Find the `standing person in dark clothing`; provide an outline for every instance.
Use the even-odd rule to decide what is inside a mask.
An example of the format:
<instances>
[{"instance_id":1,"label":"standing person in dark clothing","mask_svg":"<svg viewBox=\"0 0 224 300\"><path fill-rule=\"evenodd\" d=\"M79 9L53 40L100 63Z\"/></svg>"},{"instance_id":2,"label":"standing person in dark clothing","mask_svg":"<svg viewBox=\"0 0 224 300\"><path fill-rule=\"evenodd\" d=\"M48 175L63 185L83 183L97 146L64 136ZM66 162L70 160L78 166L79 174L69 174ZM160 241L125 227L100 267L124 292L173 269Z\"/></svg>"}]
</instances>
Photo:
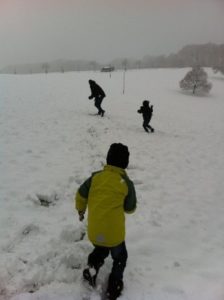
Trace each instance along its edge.
<instances>
[{"instance_id":1,"label":"standing person in dark clothing","mask_svg":"<svg viewBox=\"0 0 224 300\"><path fill-rule=\"evenodd\" d=\"M123 274L125 269L128 256L125 241L125 213L131 214L135 211L137 202L134 184L128 176L125 170L129 163L129 150L127 146L120 143L113 143L109 149L106 160L106 164L102 170L93 173L79 188L76 194L75 201L75 207L78 212L80 221L82 221L87 210L88 210L88 236L94 247L93 251L88 255L88 266L83 272L83 277L90 285L95 286L98 273L106 258L111 254L113 261L112 269L109 277L107 291L107 299L114 300L120 296L123 288Z\"/></svg>"},{"instance_id":2,"label":"standing person in dark clothing","mask_svg":"<svg viewBox=\"0 0 224 300\"><path fill-rule=\"evenodd\" d=\"M143 104L137 112L142 114L143 116L143 127L146 132L149 132L148 128L149 130L150 128L151 132L154 132L154 128L152 128L149 124L151 120L153 111L153 105L150 106L148 100L144 100L142 104Z\"/></svg>"},{"instance_id":3,"label":"standing person in dark clothing","mask_svg":"<svg viewBox=\"0 0 224 300\"><path fill-rule=\"evenodd\" d=\"M105 110L104 111L101 107L101 104L106 95L102 88L94 81L93 80L89 80L89 83L91 91L91 96L90 94L89 99L91 99L95 98L95 105L98 110L98 115L104 116Z\"/></svg>"}]
</instances>

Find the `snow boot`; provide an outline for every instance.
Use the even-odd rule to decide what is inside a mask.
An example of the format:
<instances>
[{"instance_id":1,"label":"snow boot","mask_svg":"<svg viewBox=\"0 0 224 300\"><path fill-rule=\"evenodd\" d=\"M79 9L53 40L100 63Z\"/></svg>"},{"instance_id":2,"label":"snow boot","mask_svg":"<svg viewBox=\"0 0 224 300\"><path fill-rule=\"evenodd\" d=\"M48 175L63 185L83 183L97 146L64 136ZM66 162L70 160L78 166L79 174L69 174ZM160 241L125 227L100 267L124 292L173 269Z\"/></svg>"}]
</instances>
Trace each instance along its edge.
<instances>
[{"instance_id":1,"label":"snow boot","mask_svg":"<svg viewBox=\"0 0 224 300\"><path fill-rule=\"evenodd\" d=\"M105 110L102 110L101 115L103 118L105 111Z\"/></svg>"},{"instance_id":2,"label":"snow boot","mask_svg":"<svg viewBox=\"0 0 224 300\"><path fill-rule=\"evenodd\" d=\"M121 280L114 279L111 275L109 278L108 286L106 294L107 300L115 300L120 296L123 289L123 281Z\"/></svg>"},{"instance_id":3,"label":"snow boot","mask_svg":"<svg viewBox=\"0 0 224 300\"><path fill-rule=\"evenodd\" d=\"M89 284L90 286L95 287L96 283L97 271L96 272L95 268L89 268L91 267L84 269L83 272L83 276L84 280L86 280Z\"/></svg>"}]
</instances>

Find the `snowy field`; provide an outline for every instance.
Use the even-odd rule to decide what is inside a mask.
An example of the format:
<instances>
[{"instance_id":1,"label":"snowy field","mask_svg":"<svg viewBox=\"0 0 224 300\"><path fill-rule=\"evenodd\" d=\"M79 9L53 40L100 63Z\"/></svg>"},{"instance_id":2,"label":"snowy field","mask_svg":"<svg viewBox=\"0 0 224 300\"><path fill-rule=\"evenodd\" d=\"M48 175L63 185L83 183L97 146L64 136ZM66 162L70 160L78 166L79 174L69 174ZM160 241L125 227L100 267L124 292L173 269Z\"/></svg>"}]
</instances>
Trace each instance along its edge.
<instances>
[{"instance_id":1,"label":"snowy field","mask_svg":"<svg viewBox=\"0 0 224 300\"><path fill-rule=\"evenodd\" d=\"M123 73L116 71L110 77L108 73L89 72L25 75L0 75L0 261L0 299L27 300L81 300L86 291L82 283L82 269L86 264L87 255L92 248L85 234L86 223L80 223L74 209L73 198L78 187L92 172L102 168L110 143L121 142L129 146L130 154L130 164L127 170L136 187L138 206L136 212L126 218L126 240L129 257L124 279L125 288L119 300L224 300L224 98L224 77L207 70L213 87L207 98L183 94L179 89L179 82L189 69L158 69L153 70L127 71L126 76L126 87L124 96L122 92ZM107 95L101 106L107 111L104 118L97 117L93 101L87 100L90 93L88 79L93 79L102 86ZM142 116L136 113L144 99L149 99L154 106L154 115L151 123L156 133L145 133L142 127ZM98 289L103 286L112 265L109 257L99 274ZM99 292L90 294L90 300L99 300ZM41 200L51 202L49 207L40 204Z\"/></svg>"}]
</instances>

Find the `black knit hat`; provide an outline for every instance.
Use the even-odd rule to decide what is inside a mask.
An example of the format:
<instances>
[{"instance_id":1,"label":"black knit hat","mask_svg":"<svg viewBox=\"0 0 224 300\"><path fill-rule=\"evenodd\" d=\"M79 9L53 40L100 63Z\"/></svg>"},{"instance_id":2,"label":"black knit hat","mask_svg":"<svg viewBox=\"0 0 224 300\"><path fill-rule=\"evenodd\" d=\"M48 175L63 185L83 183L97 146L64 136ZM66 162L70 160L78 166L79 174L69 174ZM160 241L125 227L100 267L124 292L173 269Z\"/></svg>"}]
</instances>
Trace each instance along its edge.
<instances>
[{"instance_id":1,"label":"black knit hat","mask_svg":"<svg viewBox=\"0 0 224 300\"><path fill-rule=\"evenodd\" d=\"M129 153L128 148L127 146L120 143L112 143L110 147L107 156L107 164L125 169L126 168L127 168L129 161Z\"/></svg>"}]
</instances>

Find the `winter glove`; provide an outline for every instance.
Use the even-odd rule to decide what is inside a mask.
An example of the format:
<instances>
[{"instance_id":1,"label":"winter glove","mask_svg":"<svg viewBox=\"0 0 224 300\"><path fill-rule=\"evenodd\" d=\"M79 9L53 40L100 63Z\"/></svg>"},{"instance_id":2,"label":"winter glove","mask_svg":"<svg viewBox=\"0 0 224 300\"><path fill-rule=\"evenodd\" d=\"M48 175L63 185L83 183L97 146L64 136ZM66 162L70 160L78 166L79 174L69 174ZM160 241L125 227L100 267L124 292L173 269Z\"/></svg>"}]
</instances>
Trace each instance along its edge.
<instances>
[{"instance_id":1,"label":"winter glove","mask_svg":"<svg viewBox=\"0 0 224 300\"><path fill-rule=\"evenodd\" d=\"M79 220L82 221L84 220L84 216L85 212L84 211L80 211L78 212L79 216Z\"/></svg>"}]
</instances>

